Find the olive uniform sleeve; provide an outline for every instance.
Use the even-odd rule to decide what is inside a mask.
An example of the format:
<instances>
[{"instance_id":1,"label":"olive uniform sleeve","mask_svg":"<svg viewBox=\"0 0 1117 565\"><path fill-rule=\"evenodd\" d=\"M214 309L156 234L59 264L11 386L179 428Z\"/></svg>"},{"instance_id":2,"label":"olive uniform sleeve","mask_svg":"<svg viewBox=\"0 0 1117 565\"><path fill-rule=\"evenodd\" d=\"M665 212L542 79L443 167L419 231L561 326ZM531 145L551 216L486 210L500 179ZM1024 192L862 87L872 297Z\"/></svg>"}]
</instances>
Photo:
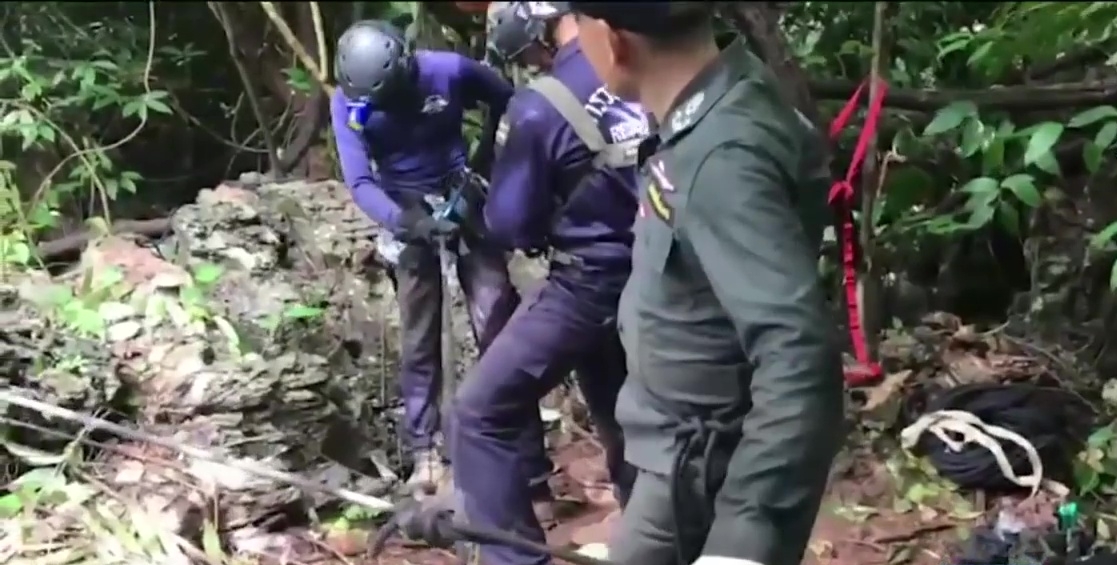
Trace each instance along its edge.
<instances>
[{"instance_id":1,"label":"olive uniform sleeve","mask_svg":"<svg viewBox=\"0 0 1117 565\"><path fill-rule=\"evenodd\" d=\"M842 436L843 394L840 354L833 339L836 330L827 312L817 271L816 254L808 243L800 217L791 201L784 164L791 162L792 153L775 138L758 132L747 145L737 141L720 145L709 154L698 170L679 233L692 247L716 297L732 321L752 370L751 382L741 384L751 395L751 408L743 423L743 436L730 461L727 477L715 500L715 518L698 565L732 564L786 565L799 560L807 542L826 483L828 472Z\"/></svg>"}]
</instances>

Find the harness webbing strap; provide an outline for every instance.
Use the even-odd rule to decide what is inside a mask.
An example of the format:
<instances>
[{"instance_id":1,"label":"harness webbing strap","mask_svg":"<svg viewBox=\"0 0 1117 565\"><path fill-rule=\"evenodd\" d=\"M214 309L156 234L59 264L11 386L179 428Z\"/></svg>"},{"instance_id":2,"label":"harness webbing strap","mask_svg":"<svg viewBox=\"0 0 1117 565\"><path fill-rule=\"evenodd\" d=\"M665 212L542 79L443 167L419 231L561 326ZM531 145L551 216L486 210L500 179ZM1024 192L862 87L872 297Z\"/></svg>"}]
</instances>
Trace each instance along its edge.
<instances>
[{"instance_id":1,"label":"harness webbing strap","mask_svg":"<svg viewBox=\"0 0 1117 565\"><path fill-rule=\"evenodd\" d=\"M858 287L858 265L856 249L856 232L854 224L855 192L852 184L859 174L866 158L869 144L877 130L888 85L880 80L875 98L870 100L864 126L859 136L844 179L836 181L832 186L828 196L828 202L842 218L841 232L838 236L841 244L843 269L843 281L847 309L848 327L854 353L858 366L846 368L845 379L848 386L861 386L873 383L883 376L882 367L871 359L861 317ZM849 123L858 107L868 84L867 80L861 84L832 123L830 129L831 140L836 142L843 128Z\"/></svg>"},{"instance_id":2,"label":"harness webbing strap","mask_svg":"<svg viewBox=\"0 0 1117 565\"><path fill-rule=\"evenodd\" d=\"M566 85L553 76L546 75L536 78L526 86L537 92L546 99L572 128L579 139L594 156L593 163L594 169L609 168L622 168L634 166L638 163L638 150L642 139L639 138L619 143L609 143L599 129L597 121L586 109L582 103Z\"/></svg>"}]
</instances>

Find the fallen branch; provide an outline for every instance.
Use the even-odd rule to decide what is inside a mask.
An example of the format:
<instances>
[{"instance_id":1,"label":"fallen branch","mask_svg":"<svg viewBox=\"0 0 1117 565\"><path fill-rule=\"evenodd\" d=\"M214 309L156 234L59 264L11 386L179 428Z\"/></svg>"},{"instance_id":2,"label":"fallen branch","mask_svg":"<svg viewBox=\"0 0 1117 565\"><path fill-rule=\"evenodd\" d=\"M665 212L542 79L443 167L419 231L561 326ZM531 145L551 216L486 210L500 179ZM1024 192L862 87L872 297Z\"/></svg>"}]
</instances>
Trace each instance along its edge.
<instances>
[{"instance_id":1,"label":"fallen branch","mask_svg":"<svg viewBox=\"0 0 1117 565\"><path fill-rule=\"evenodd\" d=\"M1000 87L996 86L979 90L928 90L893 88L889 90L885 103L888 108L927 112L933 112L954 102L968 100L980 107L993 110L1024 111L1058 110L1076 107L1117 103L1117 79L1036 86L1027 85ZM852 96L859 84L848 81L810 81L811 94L816 98L834 100L845 100Z\"/></svg>"},{"instance_id":2,"label":"fallen branch","mask_svg":"<svg viewBox=\"0 0 1117 565\"><path fill-rule=\"evenodd\" d=\"M1089 65L1102 63L1109 57L1115 45L1113 41L1106 41L1101 44L1084 47L1080 50L1066 54L1044 65L1038 65L1030 69L1024 74L1025 82L1042 81L1064 71L1075 69L1082 69Z\"/></svg>"},{"instance_id":3,"label":"fallen branch","mask_svg":"<svg viewBox=\"0 0 1117 565\"><path fill-rule=\"evenodd\" d=\"M88 243L101 234L87 229L57 239L39 243L36 247L37 256L44 261L55 260L67 255L76 254L82 250ZM170 217L144 220L120 220L113 222L109 225L109 233L113 234L126 233L133 233L149 237L158 237L170 231L171 227Z\"/></svg>"},{"instance_id":4,"label":"fallen branch","mask_svg":"<svg viewBox=\"0 0 1117 565\"><path fill-rule=\"evenodd\" d=\"M877 544L887 544L910 541L923 535L957 528L959 524L951 523L938 523L936 524L922 525L915 528L910 531L897 534L885 535L871 539L871 542Z\"/></svg>"}]
</instances>

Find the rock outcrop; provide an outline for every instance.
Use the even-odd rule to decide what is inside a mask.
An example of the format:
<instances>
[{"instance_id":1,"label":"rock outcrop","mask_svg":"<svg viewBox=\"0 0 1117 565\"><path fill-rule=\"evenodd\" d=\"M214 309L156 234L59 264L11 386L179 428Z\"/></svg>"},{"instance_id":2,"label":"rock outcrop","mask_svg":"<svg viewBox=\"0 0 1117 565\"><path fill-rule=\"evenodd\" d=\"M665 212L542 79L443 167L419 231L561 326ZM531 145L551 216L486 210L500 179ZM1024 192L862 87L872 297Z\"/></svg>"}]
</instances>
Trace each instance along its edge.
<instances>
[{"instance_id":1,"label":"rock outcrop","mask_svg":"<svg viewBox=\"0 0 1117 565\"><path fill-rule=\"evenodd\" d=\"M0 332L0 383L18 393L86 413L96 413L233 459L254 461L339 488L380 496L393 489L398 471L395 377L399 353L399 323L390 280L374 255L375 227L353 206L344 187L337 182L229 183L201 193L194 204L179 208L172 218L173 236L150 246L124 236L107 236L92 242L75 272L60 278L37 273L14 275L0 290L6 320ZM284 551L267 538L269 529L328 502L294 487L194 460L162 447L93 434L113 446L88 466L105 486L133 504L119 507L121 517L141 512L160 527L189 539L200 535L201 517L219 513L224 538L255 552ZM13 406L0 406L0 415L36 425L8 437L20 445L9 451L33 466L30 447L61 450L82 425L48 419ZM455 345L460 365L476 356L460 292L452 284ZM34 538L42 543L72 530L74 517L56 513L42 522Z\"/></svg>"}]
</instances>

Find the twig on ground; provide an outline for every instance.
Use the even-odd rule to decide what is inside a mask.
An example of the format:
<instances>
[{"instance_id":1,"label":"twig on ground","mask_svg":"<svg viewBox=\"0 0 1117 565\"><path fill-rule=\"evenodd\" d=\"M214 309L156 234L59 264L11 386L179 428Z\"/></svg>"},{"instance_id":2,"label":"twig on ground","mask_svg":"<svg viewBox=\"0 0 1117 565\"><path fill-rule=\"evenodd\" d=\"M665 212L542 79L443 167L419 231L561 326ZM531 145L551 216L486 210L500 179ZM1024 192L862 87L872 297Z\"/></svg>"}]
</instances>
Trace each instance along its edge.
<instances>
[{"instance_id":1,"label":"twig on ground","mask_svg":"<svg viewBox=\"0 0 1117 565\"><path fill-rule=\"evenodd\" d=\"M923 535L927 534L956 528L958 525L954 523L938 523L919 526L907 532L881 536L871 539L872 543L881 544L886 544L910 541Z\"/></svg>"}]
</instances>

